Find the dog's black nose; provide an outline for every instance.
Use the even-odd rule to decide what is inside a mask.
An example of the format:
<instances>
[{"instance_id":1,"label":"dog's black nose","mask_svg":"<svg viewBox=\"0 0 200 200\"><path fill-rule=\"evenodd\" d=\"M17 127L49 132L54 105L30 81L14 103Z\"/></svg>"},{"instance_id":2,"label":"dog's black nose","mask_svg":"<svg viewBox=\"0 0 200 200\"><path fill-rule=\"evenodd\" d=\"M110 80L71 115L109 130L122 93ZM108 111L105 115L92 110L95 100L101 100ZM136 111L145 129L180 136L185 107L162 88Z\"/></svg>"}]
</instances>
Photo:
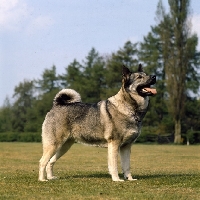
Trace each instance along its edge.
<instances>
[{"instance_id":1,"label":"dog's black nose","mask_svg":"<svg viewBox=\"0 0 200 200\"><path fill-rule=\"evenodd\" d=\"M154 84L156 83L156 75L150 75L151 83Z\"/></svg>"},{"instance_id":2,"label":"dog's black nose","mask_svg":"<svg viewBox=\"0 0 200 200\"><path fill-rule=\"evenodd\" d=\"M156 80L156 75L152 75L149 77L153 80Z\"/></svg>"}]
</instances>

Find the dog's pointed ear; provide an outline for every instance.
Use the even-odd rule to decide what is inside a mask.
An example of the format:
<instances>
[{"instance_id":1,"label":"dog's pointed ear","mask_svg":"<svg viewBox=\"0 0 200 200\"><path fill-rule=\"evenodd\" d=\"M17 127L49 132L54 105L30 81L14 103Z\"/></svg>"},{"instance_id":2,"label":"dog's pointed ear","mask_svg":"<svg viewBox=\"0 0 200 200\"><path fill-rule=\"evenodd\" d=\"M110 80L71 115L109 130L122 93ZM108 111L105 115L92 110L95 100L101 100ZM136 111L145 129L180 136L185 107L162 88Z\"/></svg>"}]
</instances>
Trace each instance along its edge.
<instances>
[{"instance_id":1,"label":"dog's pointed ear","mask_svg":"<svg viewBox=\"0 0 200 200\"><path fill-rule=\"evenodd\" d=\"M123 65L122 68L122 76L125 77L130 76L131 72L130 71L127 67Z\"/></svg>"},{"instance_id":2,"label":"dog's pointed ear","mask_svg":"<svg viewBox=\"0 0 200 200\"><path fill-rule=\"evenodd\" d=\"M141 64L139 64L138 68L138 72L143 72L143 68Z\"/></svg>"}]
</instances>

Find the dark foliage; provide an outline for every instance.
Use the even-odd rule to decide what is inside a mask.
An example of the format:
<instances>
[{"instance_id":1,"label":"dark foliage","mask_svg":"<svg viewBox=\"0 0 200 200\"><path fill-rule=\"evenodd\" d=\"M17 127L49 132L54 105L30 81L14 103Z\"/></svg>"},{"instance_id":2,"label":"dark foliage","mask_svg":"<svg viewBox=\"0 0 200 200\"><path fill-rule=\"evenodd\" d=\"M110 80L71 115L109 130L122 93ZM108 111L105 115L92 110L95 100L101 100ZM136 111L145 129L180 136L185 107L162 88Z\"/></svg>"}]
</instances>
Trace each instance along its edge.
<instances>
[{"instance_id":1,"label":"dark foliage","mask_svg":"<svg viewBox=\"0 0 200 200\"><path fill-rule=\"evenodd\" d=\"M181 42L174 39L174 34L172 30L172 19L170 15L165 13L161 1L159 1L157 15L159 22L158 26L151 27L151 31L144 38L142 42L133 44L131 41L127 41L123 47L109 55L103 56L98 53L93 47L81 64L76 59L66 67L64 74L57 74L55 65L49 69L45 69L41 77L37 80L25 80L17 85L14 90L14 103L11 104L9 98L6 98L4 104L0 109L0 141L40 141L41 129L46 113L51 109L55 95L61 88L69 88L74 89L81 94L82 101L90 103L94 103L107 98L117 93L121 86L122 66L125 65L132 71L136 71L139 63L143 64L144 71L148 74L156 74L157 78L156 88L158 94L151 98L149 110L144 118L142 133L137 142L145 142L168 143L172 142L175 132L174 114L181 116L181 129L182 143L200 143L200 101L197 94L199 90L199 79L198 70L200 66L200 53L196 49L198 43L198 39L196 35L192 35L184 40L187 45L183 56L187 54L187 61L178 69L178 65L173 70L172 76L177 78L175 83L169 82L169 63L172 56L178 52L173 44L169 47L170 44L166 45L167 41L174 42ZM172 91L176 82L178 86L178 80L181 80L185 83L180 86L184 97L180 108L176 107L172 113ZM173 2L177 2L181 0L170 1L170 6L173 7ZM176 59L177 55L173 57L173 63L177 63ZM182 78L179 70L185 70Z\"/></svg>"}]
</instances>

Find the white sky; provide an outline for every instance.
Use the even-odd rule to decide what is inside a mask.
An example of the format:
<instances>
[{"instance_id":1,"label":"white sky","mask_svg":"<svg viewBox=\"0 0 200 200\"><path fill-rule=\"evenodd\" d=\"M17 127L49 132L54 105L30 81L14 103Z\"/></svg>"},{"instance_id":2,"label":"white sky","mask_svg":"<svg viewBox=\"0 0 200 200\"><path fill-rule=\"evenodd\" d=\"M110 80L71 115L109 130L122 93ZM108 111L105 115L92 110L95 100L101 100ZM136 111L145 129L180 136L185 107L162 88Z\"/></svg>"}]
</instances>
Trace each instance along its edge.
<instances>
[{"instance_id":1,"label":"white sky","mask_svg":"<svg viewBox=\"0 0 200 200\"><path fill-rule=\"evenodd\" d=\"M100 54L109 54L121 48L128 39L134 42L142 41L143 36L146 36L150 30L150 26L156 24L155 19L155 13L158 0L55 0L0 0L0 93L0 107L7 95L10 99L14 92L14 87L25 79L30 80L40 78L45 68L50 68L55 63L58 75L64 73L64 68L76 58L80 62L85 58L93 46ZM197 33L200 39L200 0L191 0L192 18L193 27L192 31ZM163 0L164 8L168 8L168 0ZM200 44L198 48L200 51Z\"/></svg>"}]
</instances>

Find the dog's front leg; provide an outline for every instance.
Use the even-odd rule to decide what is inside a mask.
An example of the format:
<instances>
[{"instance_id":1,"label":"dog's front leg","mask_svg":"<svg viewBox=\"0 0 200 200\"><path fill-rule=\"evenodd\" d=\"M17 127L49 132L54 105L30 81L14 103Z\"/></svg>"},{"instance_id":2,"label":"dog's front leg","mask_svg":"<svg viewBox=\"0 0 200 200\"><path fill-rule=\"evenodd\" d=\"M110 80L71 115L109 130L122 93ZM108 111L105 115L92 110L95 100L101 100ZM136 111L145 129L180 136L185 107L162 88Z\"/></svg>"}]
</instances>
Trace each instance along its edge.
<instances>
[{"instance_id":1,"label":"dog's front leg","mask_svg":"<svg viewBox=\"0 0 200 200\"><path fill-rule=\"evenodd\" d=\"M120 179L118 175L118 171L117 167L118 163L117 164L118 159L119 143L118 141L112 141L108 142L108 165L109 173L111 174L113 182L114 181L124 181Z\"/></svg>"},{"instance_id":2,"label":"dog's front leg","mask_svg":"<svg viewBox=\"0 0 200 200\"><path fill-rule=\"evenodd\" d=\"M133 179L130 171L130 160L131 148L131 144L128 144L128 145L121 147L120 150L121 163L123 172L124 174L124 178L132 181L134 180L138 180L137 179Z\"/></svg>"}]
</instances>

